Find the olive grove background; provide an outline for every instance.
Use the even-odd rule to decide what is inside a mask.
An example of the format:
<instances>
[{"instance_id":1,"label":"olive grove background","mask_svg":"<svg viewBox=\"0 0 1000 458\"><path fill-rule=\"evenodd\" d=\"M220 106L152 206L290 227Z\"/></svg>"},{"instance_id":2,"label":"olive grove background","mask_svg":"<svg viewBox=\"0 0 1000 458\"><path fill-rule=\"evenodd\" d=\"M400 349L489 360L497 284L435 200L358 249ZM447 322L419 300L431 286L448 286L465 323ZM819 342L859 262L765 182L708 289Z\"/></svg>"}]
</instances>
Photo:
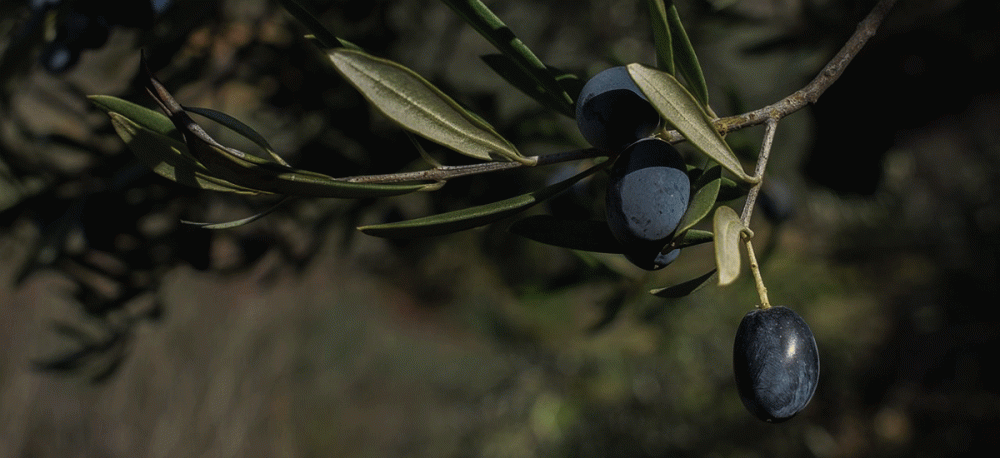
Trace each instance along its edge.
<instances>
[{"instance_id":1,"label":"olive grove background","mask_svg":"<svg viewBox=\"0 0 1000 458\"><path fill-rule=\"evenodd\" d=\"M445 237L399 241L376 239L352 230L359 224L414 217L500 199L537 187L565 170L549 167L451 180L441 191L377 200L295 200L253 225L211 232L178 221L224 221L248 216L274 202L182 188L148 172L123 148L104 115L87 105L86 94L110 94L152 106L136 77L141 46L158 75L183 104L223 110L256 128L295 166L338 176L390 172L413 166L420 160L409 140L342 81L280 5L262 0L177 1L147 30L117 28L101 50L87 51L73 70L53 76L37 65L42 33L22 34L28 2L4 0L0 10L0 456L660 457L665 456L961 456L995 443L1000 419L1000 381L992 368L998 345L1000 242L1000 96L987 66L1000 58L999 6L993 2L925 0L901 1L877 35L817 104L787 118L779 129L766 180L776 207L753 221L771 300L798 310L815 332L822 361L819 389L806 411L780 426L762 423L743 410L732 379L732 339L740 319L758 300L748 277L725 289L711 286L681 300L656 299L645 291L698 276L713 264L710 249L691 248L665 270L646 275L618 257L585 256L507 234L504 223ZM845 40L873 2L857 0L703 0L677 3L704 66L717 114L728 115L767 105L804 85ZM573 121L545 111L490 72L477 56L495 51L445 6L433 0L318 1L312 2L337 34L417 71L495 125L526 154L557 153L583 144ZM588 76L613 64L655 59L643 2L622 0L486 2L548 64ZM599 178L535 211L601 217L602 187ZM753 158L763 128L728 135L731 146ZM219 130L216 138L240 146L241 139ZM460 157L432 150L451 163Z\"/></svg>"}]
</instances>

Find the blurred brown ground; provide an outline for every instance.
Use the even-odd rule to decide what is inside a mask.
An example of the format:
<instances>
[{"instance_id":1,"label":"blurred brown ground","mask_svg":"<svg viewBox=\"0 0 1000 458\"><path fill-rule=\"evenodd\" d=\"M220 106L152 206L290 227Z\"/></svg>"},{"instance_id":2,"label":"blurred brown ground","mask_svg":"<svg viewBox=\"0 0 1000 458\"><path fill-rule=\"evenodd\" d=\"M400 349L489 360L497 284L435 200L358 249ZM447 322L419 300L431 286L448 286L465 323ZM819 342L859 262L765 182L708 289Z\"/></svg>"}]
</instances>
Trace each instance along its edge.
<instances>
[{"instance_id":1,"label":"blurred brown ground","mask_svg":"<svg viewBox=\"0 0 1000 458\"><path fill-rule=\"evenodd\" d=\"M132 82L142 43L182 104L219 108L260 130L293 164L330 173L373 173L381 167L411 167L417 155L397 130L373 113L295 37L301 30L275 5L257 0L234 0L218 3L177 1L157 30L117 30L103 50L86 53L77 69L55 77L33 64L2 77L3 230L0 250L0 457L313 456L367 457L964 456L995 443L1000 419L1000 386L991 365L997 350L998 182L1000 98L983 71L998 54L995 7L971 2L902 2L880 34L818 106L782 120L768 178L790 188L795 214L779 228L755 215L758 246L773 245L763 262L771 299L800 311L816 334L822 361L821 385L808 409L783 425L762 424L742 408L731 377L732 337L741 317L758 301L748 277L727 288L710 287L681 300L656 299L643 291L690 278L711 268L711 251L691 248L667 270L644 276L615 257L586 257L516 238L497 226L405 245L353 232L355 224L441 211L502 198L542 182L549 171L454 181L437 193L371 202L299 201L251 226L213 233L202 249L208 265L189 262L182 249L198 232L178 227L178 219L219 221L247 216L268 202L183 189L140 171L117 205L94 198L119 196L111 184L133 166L101 115L88 107L82 94L111 94L150 104ZM707 72L717 113L729 114L771 103L802 86L848 35L870 2L719 2L679 4ZM533 112L533 102L511 89L477 59L492 48L438 1L336 2L323 17L341 35L419 71L491 121L529 155L571 149L580 141L571 121ZM115 358L104 354L63 373L36 370L39 361L74 348L55 325L63 322L100 336L108 328L83 307L69 254L90 253L98 239L94 231L107 218L113 248L134 246L112 226L130 202L154 202L138 234L173 234L170 244L152 245L150 259L170 260L144 269L125 262L150 287L105 318L112 322L160 306L158 316L129 327L120 366L96 384L89 376ZM617 62L653 62L643 1L488 2L522 39L552 65L588 75ZM99 204L101 217L60 235L55 249L33 251L60 221L87 221ZM1 33L10 38L26 12L18 2L4 3ZM619 291L633 292L608 327L590 330ZM875 169L875 188L834 191L824 183L858 183ZM729 136L733 145L755 151L760 128ZM35 258L44 260L18 283L21 268ZM832 158L814 139L839 147ZM816 176L816 168L836 172L833 178Z\"/></svg>"}]
</instances>

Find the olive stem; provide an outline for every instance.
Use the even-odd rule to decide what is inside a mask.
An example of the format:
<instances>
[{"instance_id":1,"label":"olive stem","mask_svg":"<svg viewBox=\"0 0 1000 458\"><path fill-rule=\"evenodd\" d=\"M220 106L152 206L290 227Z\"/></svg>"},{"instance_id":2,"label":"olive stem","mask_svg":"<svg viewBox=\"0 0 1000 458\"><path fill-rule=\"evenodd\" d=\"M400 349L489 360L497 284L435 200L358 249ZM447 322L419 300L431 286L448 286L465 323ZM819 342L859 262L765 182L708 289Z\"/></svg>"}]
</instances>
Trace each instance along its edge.
<instances>
[{"instance_id":1,"label":"olive stem","mask_svg":"<svg viewBox=\"0 0 1000 458\"><path fill-rule=\"evenodd\" d=\"M752 214L756 199L763 183L763 177L771 151L779 118L770 118L765 125L765 132L754 173L754 177L757 181L749 190L741 216L741 221L745 227L749 227L750 219Z\"/></svg>"},{"instance_id":2,"label":"olive stem","mask_svg":"<svg viewBox=\"0 0 1000 458\"><path fill-rule=\"evenodd\" d=\"M751 242L753 234L749 227L750 220L756 200L763 182L763 177L770 154L779 118L773 117L768 119L765 128L765 132L754 173L757 182L750 188L741 217L741 221L745 229L742 234L745 244L751 271L760 300L762 309L767 309L771 307L763 280L753 246Z\"/></svg>"},{"instance_id":3,"label":"olive stem","mask_svg":"<svg viewBox=\"0 0 1000 458\"><path fill-rule=\"evenodd\" d=\"M744 235L744 240L746 247L751 271L754 278L755 284L761 302L760 309L767 309L771 307L768 297L767 290L762 278L760 267L755 255L750 236L748 235Z\"/></svg>"},{"instance_id":4,"label":"olive stem","mask_svg":"<svg viewBox=\"0 0 1000 458\"><path fill-rule=\"evenodd\" d=\"M525 158L534 165L528 165L523 162L489 162L455 166L440 165L430 169L418 171L376 175L368 175L339 178L338 180L359 183L395 183L415 181L443 181L457 177L515 169L526 166L539 166L571 161L609 156L610 152L594 148L587 148L537 156L530 156Z\"/></svg>"}]
</instances>

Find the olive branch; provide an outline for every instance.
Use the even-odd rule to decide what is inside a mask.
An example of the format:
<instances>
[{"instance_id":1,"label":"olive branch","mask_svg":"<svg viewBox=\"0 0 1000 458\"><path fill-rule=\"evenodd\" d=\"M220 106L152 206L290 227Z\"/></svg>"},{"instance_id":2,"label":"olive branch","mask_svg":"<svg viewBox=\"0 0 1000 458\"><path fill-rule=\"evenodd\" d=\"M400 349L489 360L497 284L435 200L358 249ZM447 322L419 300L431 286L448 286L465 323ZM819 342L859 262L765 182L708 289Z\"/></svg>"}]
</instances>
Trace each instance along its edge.
<instances>
[{"instance_id":1,"label":"olive branch","mask_svg":"<svg viewBox=\"0 0 1000 458\"><path fill-rule=\"evenodd\" d=\"M576 161L590 161L592 166L571 177L534 191L492 203L406 221L358 227L363 233L383 237L416 237L445 234L481 226L521 213L609 165L620 152L591 147L526 157L485 120L471 112L415 72L398 63L369 54L324 27L305 3L295 0L281 0L287 10L304 24L328 54L331 65L377 109L412 136L419 136L481 162L465 165L442 165L417 148L432 167L424 170L361 176L335 177L292 167L273 151L265 139L240 121L211 109L182 107L147 68L149 92L165 114L111 96L90 96L93 103L108 114L116 131L140 160L160 175L179 183L208 190L242 194L296 197L371 198L434 190L454 178ZM761 186L779 120L815 102L837 80L887 16L896 0L879 0L846 43L807 86L770 105L738 115L718 118L710 107L704 75L672 1L648 0L657 53L657 67L628 64L628 74L667 124L655 135L671 143L686 141L710 160L704 168L688 166L693 185L691 203L662 253L684 246L714 242L717 270L684 283L651 291L655 296L674 297L691 293L715 276L722 286L737 279L740 269L739 241L744 243L763 307L769 306L748 227ZM484 62L508 82L553 111L573 118L578 76L544 65L481 0L442 0L501 52L483 57ZM572 224L544 215L533 215L515 222L510 231L543 243L587 251L622 253L624 249L601 225ZM749 175L722 136L728 133L764 123L765 133L753 173ZM186 113L202 115L251 140L268 154L262 157L221 145ZM719 203L746 196L741 215ZM207 228L226 228L254 221L262 214L234 222L201 225ZM712 233L694 227L710 214L714 214Z\"/></svg>"}]
</instances>

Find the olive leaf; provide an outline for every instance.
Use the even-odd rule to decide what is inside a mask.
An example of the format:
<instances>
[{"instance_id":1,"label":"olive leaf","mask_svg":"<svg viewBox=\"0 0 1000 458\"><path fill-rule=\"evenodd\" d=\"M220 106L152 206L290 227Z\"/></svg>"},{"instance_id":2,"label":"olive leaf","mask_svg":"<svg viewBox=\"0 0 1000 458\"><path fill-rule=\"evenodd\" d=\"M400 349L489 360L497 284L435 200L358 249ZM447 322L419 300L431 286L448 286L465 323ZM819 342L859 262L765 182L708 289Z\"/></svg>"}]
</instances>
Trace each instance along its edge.
<instances>
[{"instance_id":1,"label":"olive leaf","mask_svg":"<svg viewBox=\"0 0 1000 458\"><path fill-rule=\"evenodd\" d=\"M370 55L361 51L344 48L329 50L329 56L338 72L363 94L368 101L385 115L407 130L468 156L483 160L493 160L498 158L532 164L530 160L522 156L514 146L480 118L470 113L436 87L413 71L395 62Z\"/></svg>"},{"instance_id":2,"label":"olive leaf","mask_svg":"<svg viewBox=\"0 0 1000 458\"><path fill-rule=\"evenodd\" d=\"M141 105L112 96L102 95L89 95L88 99L95 107L106 113L115 113L136 123L153 132L170 137L183 143L183 138L172 122L166 115Z\"/></svg>"},{"instance_id":3,"label":"olive leaf","mask_svg":"<svg viewBox=\"0 0 1000 458\"><path fill-rule=\"evenodd\" d=\"M695 147L735 175L742 181L752 183L758 181L744 171L738 159L714 126L711 120L698 102L673 76L665 72L633 62L627 66L632 78L660 114L682 134Z\"/></svg>"},{"instance_id":4,"label":"olive leaf","mask_svg":"<svg viewBox=\"0 0 1000 458\"><path fill-rule=\"evenodd\" d=\"M515 60L504 54L488 54L480 57L492 70L513 86L525 94L531 97L546 107L575 119L574 106L566 103L564 98L546 90L528 73L518 66ZM548 70L553 73L562 86L571 86L573 81L578 82L578 76L549 67ZM578 87L571 96L575 97L579 92ZM565 92L569 92L568 88Z\"/></svg>"},{"instance_id":5,"label":"olive leaf","mask_svg":"<svg viewBox=\"0 0 1000 458\"><path fill-rule=\"evenodd\" d=\"M558 182L535 191L492 203L400 222L363 226L357 228L363 233L374 236L388 238L414 238L448 234L489 224L519 213L563 191L582 179L609 165L609 161L603 161L565 180Z\"/></svg>"},{"instance_id":6,"label":"olive leaf","mask_svg":"<svg viewBox=\"0 0 1000 458\"><path fill-rule=\"evenodd\" d=\"M176 128L183 135L189 155L206 170L207 174L239 186L259 191L293 196L343 198L361 198L400 195L425 189L428 184L374 184L353 182L328 176L320 173L293 168L271 160L254 156L220 144L206 133L202 127L193 121L184 109L155 77L142 58L141 64L148 78L147 89Z\"/></svg>"},{"instance_id":7,"label":"olive leaf","mask_svg":"<svg viewBox=\"0 0 1000 458\"><path fill-rule=\"evenodd\" d=\"M150 109L116 97L100 95L94 95L87 97L93 105L107 114L115 131L140 161L159 175L181 184L207 190L247 194L261 194L264 192L237 185L211 175L206 168L189 154L186 146L174 125L167 116Z\"/></svg>"},{"instance_id":8,"label":"olive leaf","mask_svg":"<svg viewBox=\"0 0 1000 458\"><path fill-rule=\"evenodd\" d=\"M303 23L323 48L328 49L339 47L344 47L356 49L361 49L357 45L338 37L320 22L313 10L303 2L299 0L280 0L284 8L299 21Z\"/></svg>"},{"instance_id":9,"label":"olive leaf","mask_svg":"<svg viewBox=\"0 0 1000 458\"><path fill-rule=\"evenodd\" d=\"M602 221L564 219L549 215L532 215L517 221L508 230L517 235L542 243L559 247L583 251L621 254L625 251L620 242L613 236L606 222Z\"/></svg>"},{"instance_id":10,"label":"olive leaf","mask_svg":"<svg viewBox=\"0 0 1000 458\"><path fill-rule=\"evenodd\" d=\"M516 66L528 77L532 79L540 86L541 90L552 95L553 101L562 106L559 111L575 117L574 99L540 59L520 40L502 20L498 17L480 0L442 0L454 11L503 54L511 59Z\"/></svg>"},{"instance_id":11,"label":"olive leaf","mask_svg":"<svg viewBox=\"0 0 1000 458\"><path fill-rule=\"evenodd\" d=\"M192 107L184 107L185 110L207 118L224 126L256 144L267 153L273 159L280 164L286 166L290 165L275 152L269 143L264 137L249 126L241 121L225 113L213 109Z\"/></svg>"},{"instance_id":12,"label":"olive leaf","mask_svg":"<svg viewBox=\"0 0 1000 458\"><path fill-rule=\"evenodd\" d=\"M713 226L715 237L715 254L717 267L719 275L719 285L724 286L730 284L739 276L741 267L741 255L739 245L745 227L736 212L728 206L721 206L716 209L713 219Z\"/></svg>"},{"instance_id":13,"label":"olive leaf","mask_svg":"<svg viewBox=\"0 0 1000 458\"><path fill-rule=\"evenodd\" d=\"M711 242L714 240L714 234L709 231L690 229L680 235L671 242L671 246L674 248L683 248Z\"/></svg>"},{"instance_id":14,"label":"olive leaf","mask_svg":"<svg viewBox=\"0 0 1000 458\"><path fill-rule=\"evenodd\" d=\"M695 184L696 190L690 201L687 209L681 219L675 233L683 234L696 224L705 218L711 211L714 207L722 184L721 169L717 164L709 168L702 173Z\"/></svg>"},{"instance_id":15,"label":"olive leaf","mask_svg":"<svg viewBox=\"0 0 1000 458\"><path fill-rule=\"evenodd\" d=\"M261 219L277 210L281 206L291 198L286 196L270 207L262 211L251 216L235 220L217 223L194 222L182 220L181 223L205 229L219 230L222 229L228 229L246 225Z\"/></svg>"},{"instance_id":16,"label":"olive leaf","mask_svg":"<svg viewBox=\"0 0 1000 458\"><path fill-rule=\"evenodd\" d=\"M663 0L647 0L647 1L657 57L657 67L670 74L674 74L675 70L672 39L667 16L667 10Z\"/></svg>"},{"instance_id":17,"label":"olive leaf","mask_svg":"<svg viewBox=\"0 0 1000 458\"><path fill-rule=\"evenodd\" d=\"M707 84L694 49L688 37L678 13L676 5L670 0L670 4L666 11L667 23L671 32L673 53L677 71L686 81L690 90L703 107L707 109L709 100Z\"/></svg>"},{"instance_id":18,"label":"olive leaf","mask_svg":"<svg viewBox=\"0 0 1000 458\"><path fill-rule=\"evenodd\" d=\"M717 269L712 270L698 277L667 287L653 289L649 291L652 295L665 298L680 298L691 294L706 286L709 282L717 273Z\"/></svg>"}]
</instances>

